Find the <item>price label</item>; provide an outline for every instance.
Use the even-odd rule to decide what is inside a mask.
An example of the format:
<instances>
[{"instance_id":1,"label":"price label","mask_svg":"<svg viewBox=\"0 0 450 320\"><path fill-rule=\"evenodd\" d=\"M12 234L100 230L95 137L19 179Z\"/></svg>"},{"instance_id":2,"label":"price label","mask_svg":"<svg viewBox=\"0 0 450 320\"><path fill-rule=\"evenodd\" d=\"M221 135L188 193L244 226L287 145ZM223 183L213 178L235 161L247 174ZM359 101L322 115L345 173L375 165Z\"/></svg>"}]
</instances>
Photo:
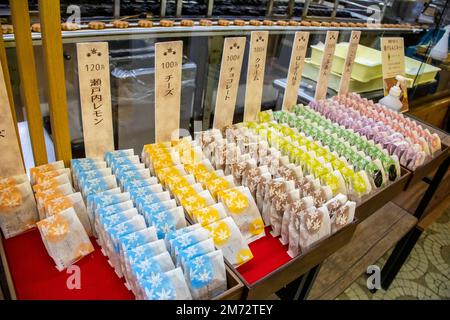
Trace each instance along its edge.
<instances>
[{"instance_id":1,"label":"price label","mask_svg":"<svg viewBox=\"0 0 450 320\"><path fill-rule=\"evenodd\" d=\"M338 39L339 33L338 31L328 31L326 36L326 40L323 55L321 66L319 71L319 75L317 80L315 96L315 100L321 100L326 98L327 91L329 78L331 71L336 45Z\"/></svg>"},{"instance_id":2,"label":"price label","mask_svg":"<svg viewBox=\"0 0 450 320\"><path fill-rule=\"evenodd\" d=\"M0 142L1 158L2 162L0 166L0 178L4 178L25 173L25 171L21 155L19 143L16 133L14 121L11 112L3 71L3 67L0 62Z\"/></svg>"},{"instance_id":3,"label":"price label","mask_svg":"<svg viewBox=\"0 0 450 320\"><path fill-rule=\"evenodd\" d=\"M221 129L232 124L234 113L237 95L242 64L246 40L246 37L232 37L228 38L225 38L222 57L217 94L215 107L214 122L213 128Z\"/></svg>"},{"instance_id":4,"label":"price label","mask_svg":"<svg viewBox=\"0 0 450 320\"><path fill-rule=\"evenodd\" d=\"M397 84L396 76L398 75L405 76L405 67L404 44L404 39L400 37L385 37L381 39L382 64L384 96L388 94L391 87ZM409 110L406 82L401 82L400 85L402 92L400 99L402 103L402 107L401 112L405 112Z\"/></svg>"},{"instance_id":5,"label":"price label","mask_svg":"<svg viewBox=\"0 0 450 320\"><path fill-rule=\"evenodd\" d=\"M82 117L84 144L86 157L99 158L103 157L104 152L114 150L114 138L112 120L111 100L109 66L109 51L107 42L92 42L88 43L77 43L77 51L79 82L80 98Z\"/></svg>"},{"instance_id":6,"label":"price label","mask_svg":"<svg viewBox=\"0 0 450 320\"><path fill-rule=\"evenodd\" d=\"M260 112L264 80L265 64L266 60L268 37L268 31L252 31L251 36L248 66L245 98L244 121L256 121L258 112Z\"/></svg>"},{"instance_id":7,"label":"price label","mask_svg":"<svg viewBox=\"0 0 450 320\"><path fill-rule=\"evenodd\" d=\"M353 65L356 55L361 34L361 31L352 31L349 42L347 54L341 78L339 89L339 94L344 94L348 93L351 76Z\"/></svg>"},{"instance_id":8,"label":"price label","mask_svg":"<svg viewBox=\"0 0 450 320\"><path fill-rule=\"evenodd\" d=\"M283 100L282 107L283 110L291 110L295 106L297 102L298 90L300 86L301 78L309 37L309 32L296 32L293 41L291 54L286 87Z\"/></svg>"},{"instance_id":9,"label":"price label","mask_svg":"<svg viewBox=\"0 0 450 320\"><path fill-rule=\"evenodd\" d=\"M182 75L182 65L183 45L183 41L172 41L170 42L160 42L155 44L155 135L156 142L169 141L178 138L180 123L181 83Z\"/></svg>"}]
</instances>

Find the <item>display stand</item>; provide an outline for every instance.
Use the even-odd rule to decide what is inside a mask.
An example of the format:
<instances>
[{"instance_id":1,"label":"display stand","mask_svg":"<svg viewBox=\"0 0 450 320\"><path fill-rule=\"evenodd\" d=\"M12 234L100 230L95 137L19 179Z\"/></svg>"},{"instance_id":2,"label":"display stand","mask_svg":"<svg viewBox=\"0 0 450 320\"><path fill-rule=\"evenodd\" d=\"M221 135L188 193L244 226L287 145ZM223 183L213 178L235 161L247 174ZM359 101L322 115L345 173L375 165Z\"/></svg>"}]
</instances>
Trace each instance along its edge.
<instances>
[{"instance_id":1,"label":"display stand","mask_svg":"<svg viewBox=\"0 0 450 320\"><path fill-rule=\"evenodd\" d=\"M441 150L431 159L427 163L413 171L409 183L405 186L405 190L422 180L429 185L421 199L420 202L413 215L420 222L412 230L401 239L392 252L382 270L381 284L383 289L387 290L393 281L408 257L424 230L420 223L427 215L425 212L429 204L450 166L450 148L445 143L450 141L450 136L445 133L424 123L417 119L413 120L420 122L423 127L428 128L430 132L438 134L443 142ZM437 170L432 179L430 179L426 176Z\"/></svg>"}]
</instances>

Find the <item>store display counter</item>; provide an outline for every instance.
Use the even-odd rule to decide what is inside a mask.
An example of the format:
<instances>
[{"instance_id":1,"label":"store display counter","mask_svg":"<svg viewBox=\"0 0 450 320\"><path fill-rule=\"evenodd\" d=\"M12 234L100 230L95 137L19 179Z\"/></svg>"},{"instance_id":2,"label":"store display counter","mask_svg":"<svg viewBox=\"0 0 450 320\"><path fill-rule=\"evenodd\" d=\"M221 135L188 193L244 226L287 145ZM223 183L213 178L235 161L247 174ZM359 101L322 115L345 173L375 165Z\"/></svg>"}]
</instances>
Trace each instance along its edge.
<instances>
[{"instance_id":1,"label":"store display counter","mask_svg":"<svg viewBox=\"0 0 450 320\"><path fill-rule=\"evenodd\" d=\"M330 255L350 242L355 231L357 223L357 219L355 221L327 238L315 244L309 251L294 258L290 258L287 252L287 246L282 245L278 239L271 236L268 229L266 229L266 237L260 239L250 244L250 248L254 254L254 258L245 264L234 270L245 286L244 299L263 299L268 297L305 274L312 268L321 263Z\"/></svg>"},{"instance_id":2,"label":"store display counter","mask_svg":"<svg viewBox=\"0 0 450 320\"><path fill-rule=\"evenodd\" d=\"M118 277L108 262L108 258L102 254L101 249L94 238L90 238L96 250L87 257L76 263L80 271L81 289L69 289L67 285L72 272L59 272L55 267L53 261L48 255L38 230L33 230L9 239L1 239L3 264L10 289L10 298L24 300L58 299L67 300L77 299L90 300L134 300L134 294L126 288L123 279ZM243 285L239 278L226 266L227 285L228 289L214 299L217 300L240 300L243 293Z\"/></svg>"}]
</instances>

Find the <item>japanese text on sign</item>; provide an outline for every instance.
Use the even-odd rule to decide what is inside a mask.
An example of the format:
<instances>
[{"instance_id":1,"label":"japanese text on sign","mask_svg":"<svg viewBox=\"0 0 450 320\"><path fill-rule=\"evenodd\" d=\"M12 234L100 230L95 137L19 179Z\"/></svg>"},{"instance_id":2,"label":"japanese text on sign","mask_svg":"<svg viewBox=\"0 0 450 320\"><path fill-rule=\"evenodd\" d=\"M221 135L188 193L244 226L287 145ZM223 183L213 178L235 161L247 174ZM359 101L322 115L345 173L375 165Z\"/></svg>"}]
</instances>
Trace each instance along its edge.
<instances>
[{"instance_id":1,"label":"japanese text on sign","mask_svg":"<svg viewBox=\"0 0 450 320\"><path fill-rule=\"evenodd\" d=\"M309 37L309 32L296 32L293 41L290 61L285 92L282 106L283 110L290 110L297 102L298 89L299 89L302 73Z\"/></svg>"},{"instance_id":2,"label":"japanese text on sign","mask_svg":"<svg viewBox=\"0 0 450 320\"><path fill-rule=\"evenodd\" d=\"M262 98L262 93L264 81L264 77L266 58L268 38L268 31L253 31L251 34L249 56L246 88L244 114L244 121L254 121L257 119L257 115L260 110Z\"/></svg>"},{"instance_id":3,"label":"japanese text on sign","mask_svg":"<svg viewBox=\"0 0 450 320\"><path fill-rule=\"evenodd\" d=\"M336 44L338 39L339 33L338 31L328 31L326 37L325 45L323 55L322 61L319 73L319 76L317 80L315 96L315 100L320 100L326 98L327 91L329 78L331 71Z\"/></svg>"},{"instance_id":4,"label":"japanese text on sign","mask_svg":"<svg viewBox=\"0 0 450 320\"><path fill-rule=\"evenodd\" d=\"M108 44L104 42L92 43L77 43L77 50L80 94L83 128L83 133L86 155L88 157L102 157L104 152L109 151L114 149L114 139L112 121L111 100L109 70L109 55Z\"/></svg>"},{"instance_id":5,"label":"japanese text on sign","mask_svg":"<svg viewBox=\"0 0 450 320\"><path fill-rule=\"evenodd\" d=\"M244 37L234 37L232 38L226 38L224 42L224 47L220 71L219 82L216 99L214 121L214 128L223 128L224 126L232 124L239 83L246 38Z\"/></svg>"}]
</instances>

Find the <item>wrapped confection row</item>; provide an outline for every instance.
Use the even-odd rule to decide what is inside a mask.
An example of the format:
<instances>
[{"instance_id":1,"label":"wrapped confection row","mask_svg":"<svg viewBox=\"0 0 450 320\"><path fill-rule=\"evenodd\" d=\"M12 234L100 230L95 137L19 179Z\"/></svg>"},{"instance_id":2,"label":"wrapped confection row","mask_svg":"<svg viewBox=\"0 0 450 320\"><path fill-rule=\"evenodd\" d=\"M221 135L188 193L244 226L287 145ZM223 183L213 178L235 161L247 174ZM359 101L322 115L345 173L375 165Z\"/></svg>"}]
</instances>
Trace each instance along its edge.
<instances>
[{"instance_id":1,"label":"wrapped confection row","mask_svg":"<svg viewBox=\"0 0 450 320\"><path fill-rule=\"evenodd\" d=\"M155 173L162 185L173 194L177 202L183 206L190 220L195 223L199 223L211 232L216 247L222 251L226 259L236 267L250 260L253 256L247 244L265 235L264 234L264 225L257 207L248 189L238 186L231 175L225 175L223 170L214 170L210 161L203 156L202 149L188 137L174 143L162 143L144 146L142 157L151 171Z\"/></svg>"},{"instance_id":2,"label":"wrapped confection row","mask_svg":"<svg viewBox=\"0 0 450 320\"><path fill-rule=\"evenodd\" d=\"M305 252L314 244L335 232L353 220L356 203L348 201L346 196L333 191L328 185L324 184L312 174L303 177L302 167L288 161L289 157L282 155L280 151L273 147L269 148L269 143L254 131L242 125L236 125L226 129L226 139L222 138L219 130L211 130L197 134L196 139L203 149L205 154L216 168L221 168L227 173L231 173L235 179L248 188L254 198L261 213L266 226L271 226L271 234L279 239L284 244L289 244L288 254L292 257Z\"/></svg>"},{"instance_id":3,"label":"wrapped confection row","mask_svg":"<svg viewBox=\"0 0 450 320\"><path fill-rule=\"evenodd\" d=\"M72 161L73 174L86 200L88 209L99 244L119 277L124 277L126 285L138 299L210 299L225 291L227 287L225 267L222 251L215 248L210 232L200 225L187 226L183 209L159 183L157 178L152 175L132 149L105 153L105 162L88 159ZM103 175L104 166L111 169L116 185L110 177ZM90 175L84 172L96 177L83 182L81 177ZM78 167L76 161L81 162Z\"/></svg>"},{"instance_id":4,"label":"wrapped confection row","mask_svg":"<svg viewBox=\"0 0 450 320\"><path fill-rule=\"evenodd\" d=\"M308 107L299 105L293 108L294 113L283 111L277 111L273 113L273 118L280 123L286 123L299 132L303 139L297 140L298 144L302 144L311 149L311 144L308 140L314 140L321 145L315 148L323 149L324 148L348 164L357 171L363 170L369 179L373 188L379 188L386 185L390 181L394 181L401 175L399 161L396 155L391 156L379 145L375 145L372 141L368 141L365 137L350 131L338 125L319 115ZM336 165L340 163L332 159L328 158L327 160Z\"/></svg>"},{"instance_id":5,"label":"wrapped confection row","mask_svg":"<svg viewBox=\"0 0 450 320\"><path fill-rule=\"evenodd\" d=\"M436 134L432 134L426 129L424 129L413 120L407 118L402 115L388 110L387 108L364 99L357 95L353 94L343 97L339 97L331 99L311 102L309 106L314 110L332 121L346 128L351 132L355 132L379 145L388 151L389 154L397 156L401 165L413 170L422 165L437 151L441 149L441 144L440 139Z\"/></svg>"}]
</instances>

